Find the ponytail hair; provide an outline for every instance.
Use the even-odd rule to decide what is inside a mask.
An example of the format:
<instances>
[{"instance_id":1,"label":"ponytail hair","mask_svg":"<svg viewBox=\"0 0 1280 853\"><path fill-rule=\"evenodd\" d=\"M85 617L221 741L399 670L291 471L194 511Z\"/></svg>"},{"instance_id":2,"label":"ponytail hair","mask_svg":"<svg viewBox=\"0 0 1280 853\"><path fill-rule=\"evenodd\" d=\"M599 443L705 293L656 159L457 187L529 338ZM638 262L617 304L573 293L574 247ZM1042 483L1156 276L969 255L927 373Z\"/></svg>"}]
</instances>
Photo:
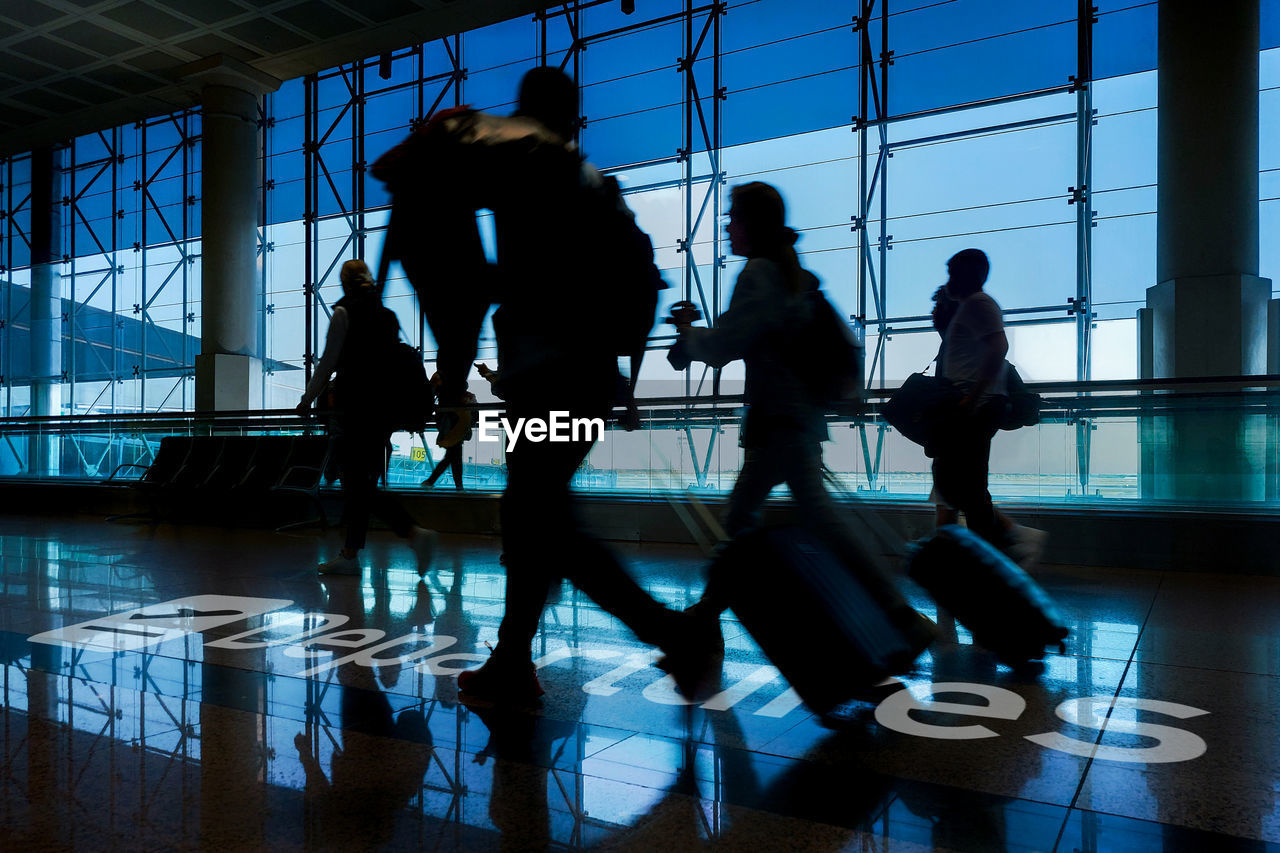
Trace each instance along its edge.
<instances>
[{"instance_id":1,"label":"ponytail hair","mask_svg":"<svg viewBox=\"0 0 1280 853\"><path fill-rule=\"evenodd\" d=\"M773 260L781 269L787 290L794 294L804 291L803 270L794 247L800 235L785 224L786 215L785 204L778 190L770 184L758 181L734 186L731 190L731 204L736 216L747 234L753 256Z\"/></svg>"}]
</instances>

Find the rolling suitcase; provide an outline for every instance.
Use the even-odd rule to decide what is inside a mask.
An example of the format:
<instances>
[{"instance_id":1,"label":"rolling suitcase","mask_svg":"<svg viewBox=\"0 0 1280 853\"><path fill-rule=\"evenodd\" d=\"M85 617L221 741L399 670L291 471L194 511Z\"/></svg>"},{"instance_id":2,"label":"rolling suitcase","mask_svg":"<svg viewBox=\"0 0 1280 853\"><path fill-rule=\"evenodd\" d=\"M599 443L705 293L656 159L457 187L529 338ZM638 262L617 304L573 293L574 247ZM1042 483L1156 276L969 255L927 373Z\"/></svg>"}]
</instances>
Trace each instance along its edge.
<instances>
[{"instance_id":1,"label":"rolling suitcase","mask_svg":"<svg viewBox=\"0 0 1280 853\"><path fill-rule=\"evenodd\" d=\"M906 670L924 647L915 646L850 571L832 553L801 527L758 529L730 541L711 568L713 572L724 572L731 610L805 703L813 710L823 714L859 695L891 674Z\"/></svg>"},{"instance_id":2,"label":"rolling suitcase","mask_svg":"<svg viewBox=\"0 0 1280 853\"><path fill-rule=\"evenodd\" d=\"M978 535L959 525L946 525L914 549L908 565L908 574L970 631L975 642L987 648L1006 664L1017 665L1043 657L1047 646L1056 644L1064 652L1063 640L1070 634L1061 612L1041 587L1005 555Z\"/></svg>"}]
</instances>

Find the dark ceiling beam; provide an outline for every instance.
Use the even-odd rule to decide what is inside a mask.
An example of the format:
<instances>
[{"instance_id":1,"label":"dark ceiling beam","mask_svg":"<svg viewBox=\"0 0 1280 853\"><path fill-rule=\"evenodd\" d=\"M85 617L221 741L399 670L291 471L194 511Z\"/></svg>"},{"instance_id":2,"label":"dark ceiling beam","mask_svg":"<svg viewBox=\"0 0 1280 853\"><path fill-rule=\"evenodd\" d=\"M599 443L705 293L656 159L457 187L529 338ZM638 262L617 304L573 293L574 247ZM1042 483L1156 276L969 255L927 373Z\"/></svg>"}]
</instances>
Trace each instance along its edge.
<instances>
[{"instance_id":1,"label":"dark ceiling beam","mask_svg":"<svg viewBox=\"0 0 1280 853\"><path fill-rule=\"evenodd\" d=\"M288 80L357 60L536 12L555 5L544 0L417 0L418 5L432 4L430 8L276 53L246 62L252 68L278 80ZM200 94L181 79L181 70L190 60L175 58L171 68L146 69L158 83L153 89L133 94L122 93L79 108L70 106L75 101L59 95L56 88L45 89L44 84L9 86L0 91L0 98L11 98L16 90L22 102L8 101L28 117L22 124L0 133L0 156L10 156L93 132L196 106ZM259 11L273 16L288 12L291 2L283 1L259 7ZM355 19L372 20L352 11L358 7L325 3ZM41 30L55 30L63 24L58 18L41 25ZM300 29L285 22L284 28L296 37L302 37ZM77 77L65 75L50 82L55 87ZM83 19L83 13L66 13L67 22ZM152 46L154 51L174 47L165 43ZM180 0L171 8L182 10ZM123 53L138 53L136 46Z\"/></svg>"}]
</instances>

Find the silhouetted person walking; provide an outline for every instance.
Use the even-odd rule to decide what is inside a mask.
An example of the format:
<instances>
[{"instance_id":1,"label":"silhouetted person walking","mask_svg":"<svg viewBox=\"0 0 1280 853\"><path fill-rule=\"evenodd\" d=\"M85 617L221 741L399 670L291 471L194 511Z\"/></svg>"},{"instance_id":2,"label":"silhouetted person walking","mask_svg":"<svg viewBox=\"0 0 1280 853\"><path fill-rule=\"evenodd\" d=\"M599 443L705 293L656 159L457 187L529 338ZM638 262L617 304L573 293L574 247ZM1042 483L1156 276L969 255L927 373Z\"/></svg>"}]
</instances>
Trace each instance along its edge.
<instances>
[{"instance_id":1,"label":"silhouetted person walking","mask_svg":"<svg viewBox=\"0 0 1280 853\"><path fill-rule=\"evenodd\" d=\"M441 405L460 399L475 352L479 326L491 301L500 304L492 319L499 350L499 378L493 392L506 401L508 419L549 420L551 411L573 418L607 419L616 393L619 318L607 311L599 321L586 311L610 284L602 279L610 261L593 237L616 210L602 206L592 175L573 144L578 98L575 82L554 68L537 68L524 76L518 113L508 119L460 109L440 115L374 167L392 185L394 241L440 347ZM518 439L506 456L508 477L500 511L507 570L506 609L493 654L482 667L459 675L463 694L500 702L527 703L542 694L530 652L550 586L565 576L634 631L642 641L663 647L680 688L692 692L714 656L708 642L697 638L695 621L656 602L629 577L609 550L583 533L575 520L570 481L594 443L589 431L568 441ZM475 210L493 210L497 245L497 270L486 267L476 231ZM462 293L442 282L474 282ZM549 380L572 375L572 383Z\"/></svg>"},{"instance_id":2,"label":"silhouetted person walking","mask_svg":"<svg viewBox=\"0 0 1280 853\"><path fill-rule=\"evenodd\" d=\"M998 547L1006 544L1007 535L998 522L988 489L990 444L1000 422L1005 401L1005 357L1009 348L999 305L982 290L989 273L989 259L981 250L970 248L957 253L948 262L947 295L958 304L955 312L945 331L939 375L951 380L964 394L954 418L941 433L935 448L932 468L936 492L950 506L965 513L969 528Z\"/></svg>"},{"instance_id":3,"label":"silhouetted person walking","mask_svg":"<svg viewBox=\"0 0 1280 853\"><path fill-rule=\"evenodd\" d=\"M296 409L305 414L336 371L335 394L339 426L338 449L341 465L346 521L345 545L337 556L319 565L321 573L360 575L361 567L356 556L365 544L370 514L375 511L400 537L409 539L422 570L429 564L436 534L419 526L395 498L376 486L386 466L386 450L392 430L388 403L390 395L406 391L390 387L386 371L399 335L399 325L394 313L382 306L380 294L367 265L359 259L344 262L339 275L344 295L334 306L323 353Z\"/></svg>"},{"instance_id":4,"label":"silhouetted person walking","mask_svg":"<svg viewBox=\"0 0 1280 853\"><path fill-rule=\"evenodd\" d=\"M825 402L816 398L803 374L811 368L804 331L815 321L813 301L806 296L820 286L816 277L802 268L794 246L798 234L785 224L785 204L775 188L759 181L732 187L728 229L730 251L749 259L737 280L728 310L718 318L715 328L697 328L678 322L681 344L687 357L719 367L739 358L745 360L747 410L740 435L746 458L729 499L727 532L735 538L756 526L761 506L774 486L787 482L801 518L853 570L882 605L900 614L923 646L933 634L926 621L911 610L890 579L883 559L866 546L842 519L822 480L822 443L828 439ZM716 563L701 602L692 611L706 617L717 616L729 606L727 585L734 581L717 570Z\"/></svg>"}]
</instances>

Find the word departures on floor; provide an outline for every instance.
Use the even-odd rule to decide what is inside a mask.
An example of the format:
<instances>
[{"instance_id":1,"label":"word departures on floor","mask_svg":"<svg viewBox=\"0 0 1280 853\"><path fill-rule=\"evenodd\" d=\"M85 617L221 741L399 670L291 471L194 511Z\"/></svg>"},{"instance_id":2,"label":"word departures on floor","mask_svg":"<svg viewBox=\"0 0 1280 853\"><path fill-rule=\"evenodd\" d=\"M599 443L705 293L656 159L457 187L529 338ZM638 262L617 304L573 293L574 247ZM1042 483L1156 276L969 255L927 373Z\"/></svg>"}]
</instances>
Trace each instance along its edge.
<instances>
[{"instance_id":1,"label":"word departures on floor","mask_svg":"<svg viewBox=\"0 0 1280 853\"><path fill-rule=\"evenodd\" d=\"M347 664L367 668L409 666L436 677L452 677L486 659L487 654L447 652L459 638L441 634L410 633L390 639L378 628L346 628L346 614L287 610L294 601L236 596L201 595L176 599L102 617L29 637L30 642L71 646L99 652L133 651L284 610L282 617L226 637L204 641L205 648L252 651L278 645L285 656L303 661L296 678L314 677ZM1067 723L1094 731L1110 728L1152 741L1151 747L1106 746L1050 731L1025 737L1040 746L1083 757L1143 764L1180 762L1197 758L1207 750L1203 739L1189 731L1111 715L1137 709L1184 720L1210 712L1169 701L1104 695L1065 700L1054 712ZM1016 692L996 686L958 682L924 683L891 693L876 706L875 721L894 731L915 736L947 740L995 738L999 733L979 724L941 725L912 718L911 711L1006 720L1018 719L1027 704ZM596 661L622 661L616 668L582 685L584 693L606 696L618 693L627 677L645 670L658 676L639 692L645 700L665 705L693 705L675 691L672 678L651 667L658 653L596 647L565 647L535 660L538 669L576 656ZM749 695L781 678L777 669L763 665L701 704L705 711L728 711ZM754 712L760 716L781 717L799 708L801 699L789 689ZM936 701L936 695L961 694L983 700L981 704Z\"/></svg>"},{"instance_id":2,"label":"word departures on floor","mask_svg":"<svg viewBox=\"0 0 1280 853\"><path fill-rule=\"evenodd\" d=\"M630 632L569 585L552 593L533 651L546 694L535 709L503 709L460 702L456 674L485 660L502 617L505 578L495 538L445 536L430 572L419 577L413 553L388 535L373 536L359 577L319 578L313 567L336 547L336 535L103 523L94 517L0 517L0 850L654 850L957 851L1280 850L1280 579L1054 566L1038 568L1036 577L1067 613L1072 631L1064 653L1048 655L1039 671L1003 668L951 622L911 672L824 718L805 707L730 612L722 622L727 649L719 693L688 705ZM631 545L616 550L647 591L671 607L686 608L702 593L704 560L693 548ZM913 605L934 618L934 605L920 590L908 589Z\"/></svg>"}]
</instances>

